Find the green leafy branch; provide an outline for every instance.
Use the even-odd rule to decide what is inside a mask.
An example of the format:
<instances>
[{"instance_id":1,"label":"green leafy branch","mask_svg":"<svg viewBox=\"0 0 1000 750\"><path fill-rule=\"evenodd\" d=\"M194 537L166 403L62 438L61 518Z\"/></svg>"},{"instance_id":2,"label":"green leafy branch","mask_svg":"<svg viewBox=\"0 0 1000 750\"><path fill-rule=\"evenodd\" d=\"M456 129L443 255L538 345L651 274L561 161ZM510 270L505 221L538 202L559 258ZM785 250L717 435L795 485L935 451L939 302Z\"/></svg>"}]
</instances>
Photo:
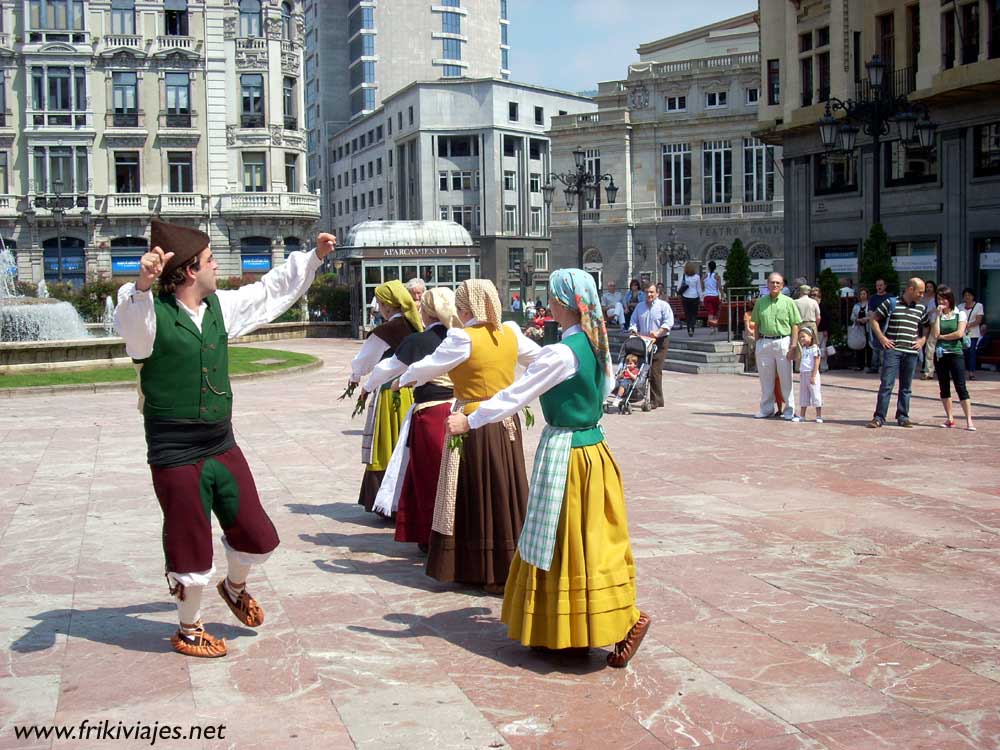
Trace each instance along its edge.
<instances>
[{"instance_id":1,"label":"green leafy branch","mask_svg":"<svg viewBox=\"0 0 1000 750\"><path fill-rule=\"evenodd\" d=\"M525 406L523 412L524 410L525 425L529 428L533 427L535 423L535 417L530 407Z\"/></svg>"},{"instance_id":2,"label":"green leafy branch","mask_svg":"<svg viewBox=\"0 0 1000 750\"><path fill-rule=\"evenodd\" d=\"M448 438L447 445L447 449L450 451L456 451L456 449L461 457L464 453L464 443L466 436L464 433L459 435L453 435Z\"/></svg>"},{"instance_id":3,"label":"green leafy branch","mask_svg":"<svg viewBox=\"0 0 1000 750\"><path fill-rule=\"evenodd\" d=\"M363 391L362 394L357 400L354 409L352 413L352 418L360 414L364 411L366 402L366 395Z\"/></svg>"}]
</instances>

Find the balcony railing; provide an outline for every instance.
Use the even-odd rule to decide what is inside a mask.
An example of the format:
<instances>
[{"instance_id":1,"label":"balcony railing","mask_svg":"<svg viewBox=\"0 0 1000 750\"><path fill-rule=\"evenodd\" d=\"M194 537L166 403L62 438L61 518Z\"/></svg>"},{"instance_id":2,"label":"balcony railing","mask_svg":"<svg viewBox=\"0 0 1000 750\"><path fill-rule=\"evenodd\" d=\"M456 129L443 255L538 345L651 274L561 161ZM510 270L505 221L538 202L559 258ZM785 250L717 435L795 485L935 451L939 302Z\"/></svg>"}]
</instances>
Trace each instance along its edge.
<instances>
[{"instance_id":1,"label":"balcony railing","mask_svg":"<svg viewBox=\"0 0 1000 750\"><path fill-rule=\"evenodd\" d=\"M161 112L159 115L159 127L162 129L189 129L195 127L194 122L197 113L193 110L189 112Z\"/></svg>"},{"instance_id":2,"label":"balcony railing","mask_svg":"<svg viewBox=\"0 0 1000 750\"><path fill-rule=\"evenodd\" d=\"M111 34L106 34L103 38L105 48L124 48L138 50L143 49L144 45L143 37L139 35Z\"/></svg>"},{"instance_id":3,"label":"balcony railing","mask_svg":"<svg viewBox=\"0 0 1000 750\"><path fill-rule=\"evenodd\" d=\"M83 111L45 111L27 110L28 121L35 127L59 127L80 128L93 127L92 113Z\"/></svg>"},{"instance_id":4,"label":"balcony railing","mask_svg":"<svg viewBox=\"0 0 1000 750\"><path fill-rule=\"evenodd\" d=\"M77 209L89 209L89 196L85 194L62 194L58 195L52 194L37 194L31 196L31 205L33 209L38 209L50 212L71 212Z\"/></svg>"},{"instance_id":5,"label":"balcony railing","mask_svg":"<svg viewBox=\"0 0 1000 750\"><path fill-rule=\"evenodd\" d=\"M742 53L663 63L640 63L629 66L629 75L635 73L639 74L651 72L655 75L663 75L677 73L690 73L705 70L725 69L737 67L744 67L759 68L760 56L757 52Z\"/></svg>"},{"instance_id":6,"label":"balcony railing","mask_svg":"<svg viewBox=\"0 0 1000 750\"><path fill-rule=\"evenodd\" d=\"M243 128L264 128L264 114L249 114L245 113L241 114L240 125Z\"/></svg>"},{"instance_id":7,"label":"balcony railing","mask_svg":"<svg viewBox=\"0 0 1000 750\"><path fill-rule=\"evenodd\" d=\"M9 216L13 216L17 215L19 196L15 195L0 194L0 215Z\"/></svg>"},{"instance_id":8,"label":"balcony railing","mask_svg":"<svg viewBox=\"0 0 1000 750\"><path fill-rule=\"evenodd\" d=\"M713 216L726 215L730 215L732 212L732 205L728 203L720 203L718 204L707 204L703 205L702 210L703 215Z\"/></svg>"},{"instance_id":9,"label":"balcony railing","mask_svg":"<svg viewBox=\"0 0 1000 750\"><path fill-rule=\"evenodd\" d=\"M774 209L774 204L770 201L762 201L760 202L748 202L743 204L742 209L744 214L764 214L769 215L773 213Z\"/></svg>"},{"instance_id":10,"label":"balcony railing","mask_svg":"<svg viewBox=\"0 0 1000 750\"><path fill-rule=\"evenodd\" d=\"M199 213L204 210L204 195L195 193L162 193L159 198L159 211L162 213L184 214Z\"/></svg>"},{"instance_id":11,"label":"balcony railing","mask_svg":"<svg viewBox=\"0 0 1000 750\"><path fill-rule=\"evenodd\" d=\"M149 212L150 201L147 195L139 193L118 193L106 195L105 209L107 214L118 213L144 213Z\"/></svg>"},{"instance_id":12,"label":"balcony railing","mask_svg":"<svg viewBox=\"0 0 1000 750\"><path fill-rule=\"evenodd\" d=\"M156 39L157 48L161 50L179 49L180 50L191 50L195 47L196 41L194 37L185 36L158 35Z\"/></svg>"},{"instance_id":13,"label":"balcony railing","mask_svg":"<svg viewBox=\"0 0 1000 750\"><path fill-rule=\"evenodd\" d=\"M0 128L13 127L15 123L12 117L12 113L9 109L5 111L0 111Z\"/></svg>"},{"instance_id":14,"label":"balcony railing","mask_svg":"<svg viewBox=\"0 0 1000 750\"><path fill-rule=\"evenodd\" d=\"M237 50L266 50L268 46L267 39L260 37L240 37L235 40Z\"/></svg>"},{"instance_id":15,"label":"balcony railing","mask_svg":"<svg viewBox=\"0 0 1000 750\"><path fill-rule=\"evenodd\" d=\"M32 29L26 32L26 41L31 44L37 44L57 42L85 45L89 43L89 32L82 30L72 30L68 29L62 30Z\"/></svg>"},{"instance_id":16,"label":"balcony railing","mask_svg":"<svg viewBox=\"0 0 1000 750\"><path fill-rule=\"evenodd\" d=\"M691 215L691 209L690 205L682 205L680 206L666 206L661 208L659 212L659 218L688 217Z\"/></svg>"},{"instance_id":17,"label":"balcony railing","mask_svg":"<svg viewBox=\"0 0 1000 750\"><path fill-rule=\"evenodd\" d=\"M108 128L140 128L144 127L144 112L140 111L118 111L106 113L106 123Z\"/></svg>"},{"instance_id":18,"label":"balcony railing","mask_svg":"<svg viewBox=\"0 0 1000 750\"><path fill-rule=\"evenodd\" d=\"M906 67L893 70L888 69L884 72L883 83L883 95L889 97L897 97L907 95L916 90L916 67ZM860 101L869 101L877 95L876 91L871 85L867 77L855 82L855 98Z\"/></svg>"},{"instance_id":19,"label":"balcony railing","mask_svg":"<svg viewBox=\"0 0 1000 750\"><path fill-rule=\"evenodd\" d=\"M284 115L284 129L289 130L298 130L298 118L293 115Z\"/></svg>"},{"instance_id":20,"label":"balcony railing","mask_svg":"<svg viewBox=\"0 0 1000 750\"><path fill-rule=\"evenodd\" d=\"M302 214L313 216L318 216L320 212L319 196L311 193L276 193L246 192L222 195L221 208L222 213L258 213L262 212Z\"/></svg>"},{"instance_id":21,"label":"balcony railing","mask_svg":"<svg viewBox=\"0 0 1000 750\"><path fill-rule=\"evenodd\" d=\"M7 33L0 33L0 48L11 48L11 35Z\"/></svg>"}]
</instances>

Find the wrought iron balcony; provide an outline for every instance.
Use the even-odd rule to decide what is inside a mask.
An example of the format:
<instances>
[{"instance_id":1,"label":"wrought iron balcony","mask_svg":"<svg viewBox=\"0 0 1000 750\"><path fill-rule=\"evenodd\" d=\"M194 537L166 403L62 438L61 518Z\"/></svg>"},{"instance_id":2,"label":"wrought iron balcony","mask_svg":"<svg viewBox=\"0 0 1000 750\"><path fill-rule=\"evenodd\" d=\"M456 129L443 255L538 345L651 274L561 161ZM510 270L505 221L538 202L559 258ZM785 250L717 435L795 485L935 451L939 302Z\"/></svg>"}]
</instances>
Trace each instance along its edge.
<instances>
[{"instance_id":1,"label":"wrought iron balcony","mask_svg":"<svg viewBox=\"0 0 1000 750\"><path fill-rule=\"evenodd\" d=\"M242 113L240 120L240 126L243 128L262 128L265 126L264 115L263 113Z\"/></svg>"},{"instance_id":2,"label":"wrought iron balcony","mask_svg":"<svg viewBox=\"0 0 1000 750\"><path fill-rule=\"evenodd\" d=\"M178 111L174 112L168 111L159 113L159 127L162 129L189 129L195 127L195 117L197 113L193 110L185 112Z\"/></svg>"},{"instance_id":3,"label":"wrought iron balcony","mask_svg":"<svg viewBox=\"0 0 1000 750\"><path fill-rule=\"evenodd\" d=\"M137 110L119 110L106 113L106 122L108 128L144 128L144 112Z\"/></svg>"}]
</instances>

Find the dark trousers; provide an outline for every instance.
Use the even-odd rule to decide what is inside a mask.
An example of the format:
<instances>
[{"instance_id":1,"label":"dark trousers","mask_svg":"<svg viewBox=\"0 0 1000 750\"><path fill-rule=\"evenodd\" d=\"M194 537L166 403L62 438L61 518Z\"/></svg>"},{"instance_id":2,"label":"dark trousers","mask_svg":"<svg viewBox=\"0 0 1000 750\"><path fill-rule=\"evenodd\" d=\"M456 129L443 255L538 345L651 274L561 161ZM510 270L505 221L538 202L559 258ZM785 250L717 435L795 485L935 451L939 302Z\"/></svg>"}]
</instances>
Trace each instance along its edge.
<instances>
[{"instance_id":1,"label":"dark trousers","mask_svg":"<svg viewBox=\"0 0 1000 750\"><path fill-rule=\"evenodd\" d=\"M869 367L872 359L872 349L866 345L864 349L858 350L855 351L856 363L855 367L862 369Z\"/></svg>"},{"instance_id":2,"label":"dark trousers","mask_svg":"<svg viewBox=\"0 0 1000 750\"><path fill-rule=\"evenodd\" d=\"M979 342L979 337L975 338L971 338L971 346L964 350L964 358L965 372L971 374L975 372L977 368L977 350Z\"/></svg>"},{"instance_id":3,"label":"dark trousers","mask_svg":"<svg viewBox=\"0 0 1000 750\"><path fill-rule=\"evenodd\" d=\"M664 336L656 339L657 352L652 357L649 377L650 387L650 399L652 407L663 407L664 403L662 383L663 364L669 348L669 336Z\"/></svg>"},{"instance_id":4,"label":"dark trousers","mask_svg":"<svg viewBox=\"0 0 1000 750\"><path fill-rule=\"evenodd\" d=\"M896 419L897 423L903 424L909 421L909 410L912 382L919 359L916 353L904 353L897 349L887 349L882 351L881 380L877 400L876 410L873 418L881 423L885 422L891 398L893 388L898 378L899 384L899 392L897 400Z\"/></svg>"},{"instance_id":5,"label":"dark trousers","mask_svg":"<svg viewBox=\"0 0 1000 750\"><path fill-rule=\"evenodd\" d=\"M946 353L941 357L937 359L935 365L939 384L940 398L945 399L951 399L951 393L950 385L953 381L960 401L964 401L970 398L966 385L965 363L963 355L955 353Z\"/></svg>"},{"instance_id":6,"label":"dark trousers","mask_svg":"<svg viewBox=\"0 0 1000 750\"><path fill-rule=\"evenodd\" d=\"M689 332L693 332L697 323L697 317L700 304L700 299L697 297L690 298L682 296L682 301L685 317L686 327Z\"/></svg>"}]
</instances>

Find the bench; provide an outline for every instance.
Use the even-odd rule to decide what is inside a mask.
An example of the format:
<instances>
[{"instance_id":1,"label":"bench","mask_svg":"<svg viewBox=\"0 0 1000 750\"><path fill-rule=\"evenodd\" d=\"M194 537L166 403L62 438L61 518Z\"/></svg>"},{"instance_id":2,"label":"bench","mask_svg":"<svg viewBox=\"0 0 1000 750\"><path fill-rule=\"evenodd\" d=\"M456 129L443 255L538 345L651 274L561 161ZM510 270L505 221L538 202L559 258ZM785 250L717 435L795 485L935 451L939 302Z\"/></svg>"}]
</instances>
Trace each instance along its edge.
<instances>
[{"instance_id":1,"label":"bench","mask_svg":"<svg viewBox=\"0 0 1000 750\"><path fill-rule=\"evenodd\" d=\"M686 322L686 315L684 311L683 304L680 297L670 297L668 300L674 315L675 321L680 322ZM708 313L704 303L700 303L696 318L704 322L708 320Z\"/></svg>"},{"instance_id":2,"label":"bench","mask_svg":"<svg viewBox=\"0 0 1000 750\"><path fill-rule=\"evenodd\" d=\"M993 337L988 343L985 348L980 348L977 352L977 366L981 364L990 364L1000 369L1000 338Z\"/></svg>"}]
</instances>

